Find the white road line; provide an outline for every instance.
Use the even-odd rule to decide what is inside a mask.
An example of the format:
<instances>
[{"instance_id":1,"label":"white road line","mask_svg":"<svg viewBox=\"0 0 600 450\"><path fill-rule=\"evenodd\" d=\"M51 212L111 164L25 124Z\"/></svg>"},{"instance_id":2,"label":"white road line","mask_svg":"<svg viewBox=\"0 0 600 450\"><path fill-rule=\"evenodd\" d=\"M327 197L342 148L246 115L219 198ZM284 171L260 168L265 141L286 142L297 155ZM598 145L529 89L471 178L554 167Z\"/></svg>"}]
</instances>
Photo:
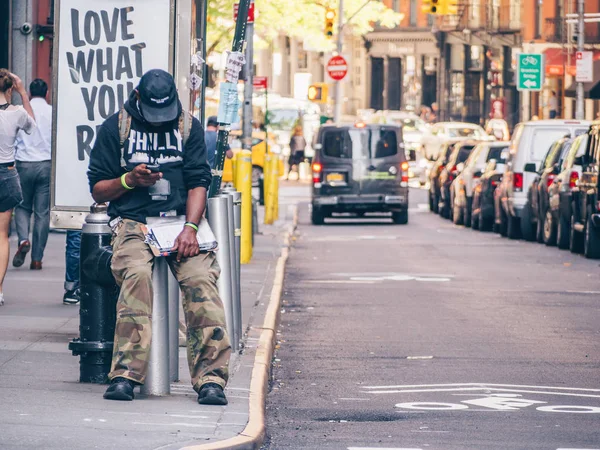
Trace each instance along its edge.
<instances>
[{"instance_id":1,"label":"white road line","mask_svg":"<svg viewBox=\"0 0 600 450\"><path fill-rule=\"evenodd\" d=\"M410 360L424 360L433 359L433 356L407 356L407 359Z\"/></svg>"},{"instance_id":2,"label":"white road line","mask_svg":"<svg viewBox=\"0 0 600 450\"><path fill-rule=\"evenodd\" d=\"M366 393L377 394L413 393L432 392L441 392L464 391L484 391L507 392L513 392L562 396L578 397L591 398L600 398L600 395L585 394L581 394L565 392L550 392L538 391L501 388L482 387L480 388L465 388L443 389L430 390L424 389L398 390L365 391Z\"/></svg>"},{"instance_id":3,"label":"white road line","mask_svg":"<svg viewBox=\"0 0 600 450\"><path fill-rule=\"evenodd\" d=\"M406 388L418 388L435 387L468 386L475 386L480 388L491 387L527 388L532 389L551 389L564 390L577 391L596 392L600 392L600 389L578 388L560 387L540 386L522 385L500 384L476 383L449 383L447 384L433 384L411 385L400 385L378 386L362 386L366 389L383 389Z\"/></svg>"},{"instance_id":4,"label":"white road line","mask_svg":"<svg viewBox=\"0 0 600 450\"><path fill-rule=\"evenodd\" d=\"M313 284L375 284L375 281L353 280L309 280L306 282Z\"/></svg>"}]
</instances>

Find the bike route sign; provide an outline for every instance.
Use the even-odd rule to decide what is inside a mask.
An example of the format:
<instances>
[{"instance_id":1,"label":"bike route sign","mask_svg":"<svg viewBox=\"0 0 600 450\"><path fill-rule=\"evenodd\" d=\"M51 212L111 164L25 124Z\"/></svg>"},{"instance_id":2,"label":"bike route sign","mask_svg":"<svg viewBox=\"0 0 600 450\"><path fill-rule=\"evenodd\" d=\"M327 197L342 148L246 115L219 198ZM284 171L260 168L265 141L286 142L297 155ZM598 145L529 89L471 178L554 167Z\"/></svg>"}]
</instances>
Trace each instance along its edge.
<instances>
[{"instance_id":1,"label":"bike route sign","mask_svg":"<svg viewBox=\"0 0 600 450\"><path fill-rule=\"evenodd\" d=\"M541 91L544 80L545 68L544 54L534 54L522 53L517 55L517 89L521 91Z\"/></svg>"}]
</instances>

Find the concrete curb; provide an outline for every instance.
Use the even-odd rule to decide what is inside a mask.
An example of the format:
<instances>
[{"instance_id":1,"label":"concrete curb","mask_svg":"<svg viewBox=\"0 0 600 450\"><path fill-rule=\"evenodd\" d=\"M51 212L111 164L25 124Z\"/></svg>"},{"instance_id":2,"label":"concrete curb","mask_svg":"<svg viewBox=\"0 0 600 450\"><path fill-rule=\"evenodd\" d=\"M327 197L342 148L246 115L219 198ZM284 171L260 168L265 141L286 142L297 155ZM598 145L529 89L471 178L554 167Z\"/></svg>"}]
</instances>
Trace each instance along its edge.
<instances>
[{"instance_id":1,"label":"concrete curb","mask_svg":"<svg viewBox=\"0 0 600 450\"><path fill-rule=\"evenodd\" d=\"M213 443L185 447L181 450L258 450L264 441L266 434L265 413L266 397L268 393L271 364L275 347L276 337L276 332L279 320L286 264L288 259L292 236L298 224L298 207L295 205L292 224L285 236L281 254L276 265L274 282L256 352L252 374L249 397L249 420L244 430L236 437Z\"/></svg>"}]
</instances>

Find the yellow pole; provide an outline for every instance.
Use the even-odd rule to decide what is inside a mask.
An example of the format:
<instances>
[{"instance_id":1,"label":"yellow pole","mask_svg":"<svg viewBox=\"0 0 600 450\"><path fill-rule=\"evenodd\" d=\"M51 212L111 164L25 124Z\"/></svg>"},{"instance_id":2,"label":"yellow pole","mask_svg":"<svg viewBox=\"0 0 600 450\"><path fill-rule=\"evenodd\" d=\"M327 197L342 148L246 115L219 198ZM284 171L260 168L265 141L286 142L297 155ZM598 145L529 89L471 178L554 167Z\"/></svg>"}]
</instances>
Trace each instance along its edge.
<instances>
[{"instance_id":1,"label":"yellow pole","mask_svg":"<svg viewBox=\"0 0 600 450\"><path fill-rule=\"evenodd\" d=\"M241 227L241 263L246 264L251 261L253 249L252 246L252 224L253 220L252 203L252 156L251 151L243 150L237 154L236 173L236 189L241 192L242 198Z\"/></svg>"},{"instance_id":2,"label":"yellow pole","mask_svg":"<svg viewBox=\"0 0 600 450\"><path fill-rule=\"evenodd\" d=\"M237 188L236 178L237 176L237 159L238 153L235 153L232 159L232 180L233 186Z\"/></svg>"},{"instance_id":3,"label":"yellow pole","mask_svg":"<svg viewBox=\"0 0 600 450\"><path fill-rule=\"evenodd\" d=\"M274 211L273 206L274 200L273 196L272 181L273 176L272 172L272 168L273 164L277 160L270 154L265 155L264 178L264 199L265 207L264 224L272 224L274 221Z\"/></svg>"},{"instance_id":4,"label":"yellow pole","mask_svg":"<svg viewBox=\"0 0 600 450\"><path fill-rule=\"evenodd\" d=\"M273 182L274 198L274 219L275 221L279 219L279 180L281 175L282 175L279 171L279 156L274 154L273 159L273 169L275 181Z\"/></svg>"}]
</instances>

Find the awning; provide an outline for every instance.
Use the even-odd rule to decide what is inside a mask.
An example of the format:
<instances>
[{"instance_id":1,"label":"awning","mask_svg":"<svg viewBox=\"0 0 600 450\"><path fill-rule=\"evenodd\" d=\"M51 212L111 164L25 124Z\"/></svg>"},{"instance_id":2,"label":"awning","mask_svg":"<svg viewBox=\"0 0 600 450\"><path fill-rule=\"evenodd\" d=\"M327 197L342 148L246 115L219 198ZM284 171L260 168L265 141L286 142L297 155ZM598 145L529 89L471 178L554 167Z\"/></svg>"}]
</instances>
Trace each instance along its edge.
<instances>
[{"instance_id":1,"label":"awning","mask_svg":"<svg viewBox=\"0 0 600 450\"><path fill-rule=\"evenodd\" d=\"M600 100L600 79L587 83L583 83L584 90L584 94L585 98L596 100ZM573 82L565 91L565 96L576 98L576 91L577 83ZM593 74L600 74L600 60L595 60L593 64Z\"/></svg>"},{"instance_id":2,"label":"awning","mask_svg":"<svg viewBox=\"0 0 600 450\"><path fill-rule=\"evenodd\" d=\"M544 51L545 58L546 72L546 76L563 76L565 72L565 68L568 75L575 76L576 74L576 53L574 50L568 53L567 49L557 48L549 48ZM600 52L595 50L593 57L594 61L600 60Z\"/></svg>"}]
</instances>

